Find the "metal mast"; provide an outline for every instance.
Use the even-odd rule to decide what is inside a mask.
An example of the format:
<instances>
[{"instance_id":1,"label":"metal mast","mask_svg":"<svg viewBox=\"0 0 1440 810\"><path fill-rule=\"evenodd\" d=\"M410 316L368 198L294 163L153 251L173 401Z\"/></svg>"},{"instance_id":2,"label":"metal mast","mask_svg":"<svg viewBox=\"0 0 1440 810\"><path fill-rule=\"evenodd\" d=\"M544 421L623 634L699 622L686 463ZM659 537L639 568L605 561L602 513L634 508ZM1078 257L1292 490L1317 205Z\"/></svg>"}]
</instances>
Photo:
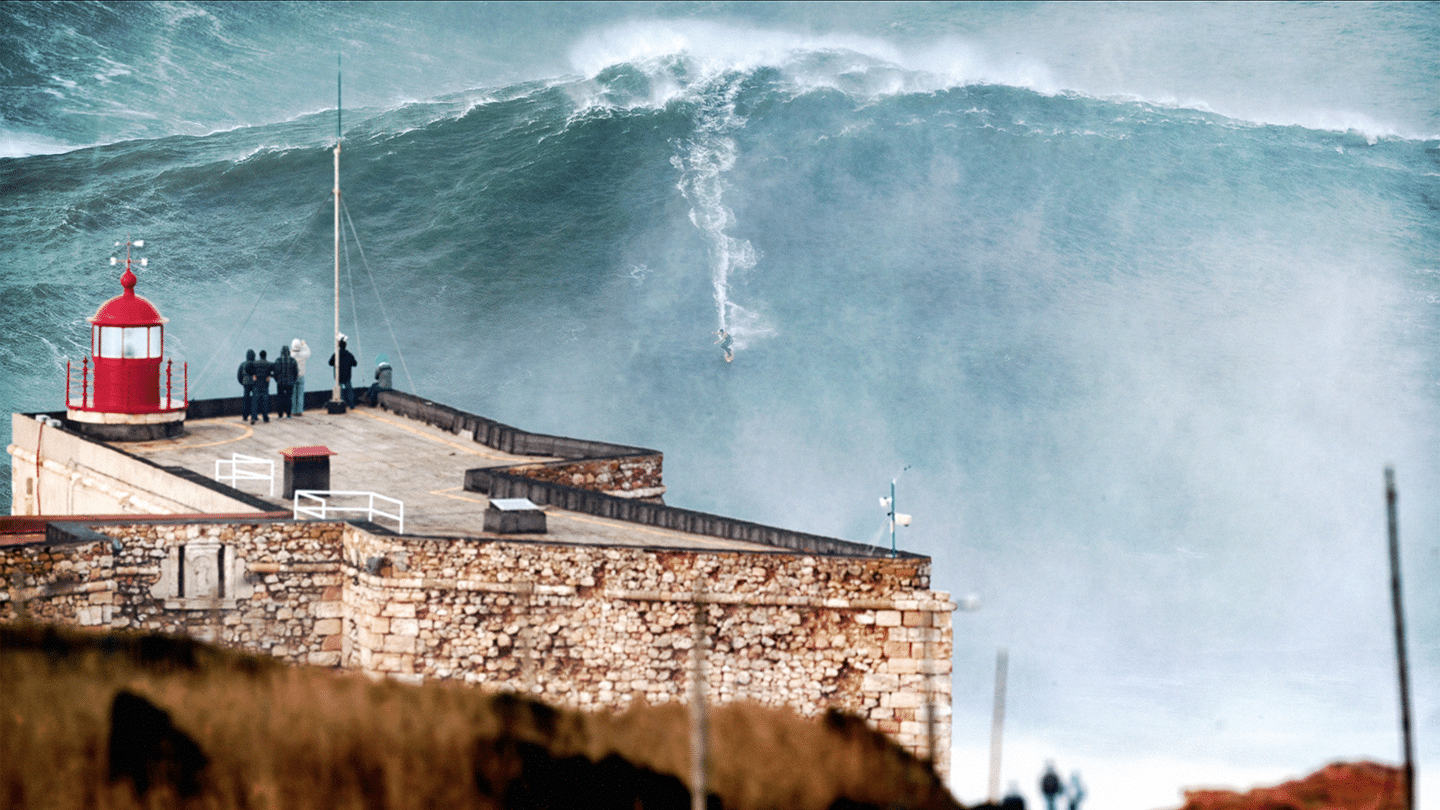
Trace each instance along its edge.
<instances>
[{"instance_id":1,"label":"metal mast","mask_svg":"<svg viewBox=\"0 0 1440 810\"><path fill-rule=\"evenodd\" d=\"M337 133L336 144L333 151L334 161L334 306L333 350L334 364L332 394L332 404L341 403L341 388L339 380L342 365L339 342L340 329L339 324L340 247L340 197L339 174L341 143L341 87L340 56L337 54Z\"/></svg>"}]
</instances>

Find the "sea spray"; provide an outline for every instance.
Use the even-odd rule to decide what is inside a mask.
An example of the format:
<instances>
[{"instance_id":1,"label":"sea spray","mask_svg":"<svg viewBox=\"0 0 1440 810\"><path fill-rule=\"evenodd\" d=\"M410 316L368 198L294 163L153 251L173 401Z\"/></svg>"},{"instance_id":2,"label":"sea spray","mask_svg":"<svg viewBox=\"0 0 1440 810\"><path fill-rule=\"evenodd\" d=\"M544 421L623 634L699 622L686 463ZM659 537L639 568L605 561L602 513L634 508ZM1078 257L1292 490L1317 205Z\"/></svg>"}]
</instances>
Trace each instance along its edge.
<instances>
[{"instance_id":1,"label":"sea spray","mask_svg":"<svg viewBox=\"0 0 1440 810\"><path fill-rule=\"evenodd\" d=\"M744 349L754 340L775 335L775 330L765 324L759 314L733 301L730 296L732 278L756 266L758 259L757 251L749 240L733 237L727 231L735 222L734 212L724 204L723 196L727 186L725 174L735 166L738 148L735 134L747 121L736 109L736 101L744 86L744 75L731 75L720 79L710 91L702 94L695 112L695 129L690 138L677 142L671 164L681 173L677 187L690 205L689 220L705 237L709 246L710 272L719 333L729 333L735 350Z\"/></svg>"}]
</instances>

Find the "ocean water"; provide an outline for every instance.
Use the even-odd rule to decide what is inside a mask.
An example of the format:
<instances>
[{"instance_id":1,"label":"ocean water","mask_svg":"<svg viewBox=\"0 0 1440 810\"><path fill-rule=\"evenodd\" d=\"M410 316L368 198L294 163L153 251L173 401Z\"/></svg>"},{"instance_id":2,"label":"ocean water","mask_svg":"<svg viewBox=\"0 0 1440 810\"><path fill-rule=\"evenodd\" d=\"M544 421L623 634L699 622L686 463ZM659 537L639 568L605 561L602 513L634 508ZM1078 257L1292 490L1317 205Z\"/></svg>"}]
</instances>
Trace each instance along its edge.
<instances>
[{"instance_id":1,"label":"ocean water","mask_svg":"<svg viewBox=\"0 0 1440 810\"><path fill-rule=\"evenodd\" d=\"M189 364L192 397L234 396L231 371L246 349L328 341L331 319L331 178L337 51L344 62L343 179L347 237L342 325L364 363L389 353L399 387L525 428L663 449L670 503L853 540L889 544L880 498L896 480L903 548L934 556L935 587L979 604L955 615L953 792L965 803L985 798L994 657L1004 647L1011 661L1003 774L1035 803L1045 759L1088 783L1087 808L1178 807L1182 786L1278 783L1337 759L1401 757L1381 471L1396 466L1422 807L1440 808L1440 434L1440 7L1433 4L226 4L0 4L0 403L7 412L62 408L65 362L88 351L86 317L120 288L108 257L126 235L147 240L139 290L166 314L170 355ZM735 361L724 363L715 331L734 335Z\"/></svg>"}]
</instances>

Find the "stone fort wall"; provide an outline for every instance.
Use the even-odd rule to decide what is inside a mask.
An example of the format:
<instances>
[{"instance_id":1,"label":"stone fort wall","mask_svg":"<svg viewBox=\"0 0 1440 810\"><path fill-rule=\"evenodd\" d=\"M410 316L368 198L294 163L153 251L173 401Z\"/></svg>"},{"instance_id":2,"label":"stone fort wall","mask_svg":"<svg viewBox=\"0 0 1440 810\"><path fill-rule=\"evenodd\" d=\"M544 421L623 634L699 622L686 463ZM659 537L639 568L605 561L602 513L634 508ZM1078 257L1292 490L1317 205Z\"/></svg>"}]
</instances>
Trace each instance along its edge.
<instances>
[{"instance_id":1,"label":"stone fort wall","mask_svg":"<svg viewBox=\"0 0 1440 810\"><path fill-rule=\"evenodd\" d=\"M341 523L279 521L52 524L44 542L0 548L0 621L28 617L87 626L178 632L303 664L345 667L406 680L442 678L531 693L557 705L588 710L622 709L637 701L657 703L686 700L697 613L703 632L709 701L748 700L813 715L833 707L861 716L921 757L933 755L942 775L949 771L951 611L947 593L930 591L928 559L582 546L537 542L404 538Z\"/></svg>"}]
</instances>

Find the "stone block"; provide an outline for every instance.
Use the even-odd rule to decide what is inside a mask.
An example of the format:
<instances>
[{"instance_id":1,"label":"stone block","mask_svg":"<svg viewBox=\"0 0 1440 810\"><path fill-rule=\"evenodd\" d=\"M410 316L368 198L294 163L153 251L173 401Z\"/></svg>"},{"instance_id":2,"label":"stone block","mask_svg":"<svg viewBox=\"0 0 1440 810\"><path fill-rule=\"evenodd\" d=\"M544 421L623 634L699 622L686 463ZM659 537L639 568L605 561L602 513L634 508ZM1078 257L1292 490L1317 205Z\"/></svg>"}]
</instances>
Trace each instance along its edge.
<instances>
[{"instance_id":1,"label":"stone block","mask_svg":"<svg viewBox=\"0 0 1440 810\"><path fill-rule=\"evenodd\" d=\"M414 619L395 618L390 620L390 633L393 635L415 637L419 635L419 625L418 620Z\"/></svg>"},{"instance_id":2,"label":"stone block","mask_svg":"<svg viewBox=\"0 0 1440 810\"><path fill-rule=\"evenodd\" d=\"M344 636L340 635L332 635L325 638L321 646L321 651L342 651L344 643Z\"/></svg>"},{"instance_id":3,"label":"stone block","mask_svg":"<svg viewBox=\"0 0 1440 810\"><path fill-rule=\"evenodd\" d=\"M416 614L414 603L395 601L386 605L381 611L380 615L386 617L415 618ZM403 594L397 594L397 596L403 596Z\"/></svg>"},{"instance_id":4,"label":"stone block","mask_svg":"<svg viewBox=\"0 0 1440 810\"><path fill-rule=\"evenodd\" d=\"M888 610L880 610L875 612L875 625L883 627L897 627L901 625L902 615L900 611Z\"/></svg>"},{"instance_id":5,"label":"stone block","mask_svg":"<svg viewBox=\"0 0 1440 810\"><path fill-rule=\"evenodd\" d=\"M343 603L338 601L321 601L314 604L313 615L317 618L338 618L343 617L345 612Z\"/></svg>"},{"instance_id":6,"label":"stone block","mask_svg":"<svg viewBox=\"0 0 1440 810\"><path fill-rule=\"evenodd\" d=\"M314 634L320 636L331 636L338 635L342 629L342 621L338 618L328 618L316 621L314 627Z\"/></svg>"},{"instance_id":7,"label":"stone block","mask_svg":"<svg viewBox=\"0 0 1440 810\"><path fill-rule=\"evenodd\" d=\"M863 676L861 688L862 692L871 693L883 693L895 690L899 685L898 675L881 673L868 673Z\"/></svg>"},{"instance_id":8,"label":"stone block","mask_svg":"<svg viewBox=\"0 0 1440 810\"><path fill-rule=\"evenodd\" d=\"M882 666L883 671L895 674L914 674L919 672L920 666L920 662L915 659L906 658L902 659L888 659Z\"/></svg>"},{"instance_id":9,"label":"stone block","mask_svg":"<svg viewBox=\"0 0 1440 810\"><path fill-rule=\"evenodd\" d=\"M908 658L911 654L911 644L908 642L897 642L891 641L883 644L882 649L882 654L887 658Z\"/></svg>"},{"instance_id":10,"label":"stone block","mask_svg":"<svg viewBox=\"0 0 1440 810\"><path fill-rule=\"evenodd\" d=\"M399 636L392 634L381 637L384 639L380 649L385 653L413 653L417 639L413 636Z\"/></svg>"},{"instance_id":11,"label":"stone block","mask_svg":"<svg viewBox=\"0 0 1440 810\"><path fill-rule=\"evenodd\" d=\"M340 662L340 653L337 651L321 651L308 653L307 662L313 666L338 666Z\"/></svg>"},{"instance_id":12,"label":"stone block","mask_svg":"<svg viewBox=\"0 0 1440 810\"><path fill-rule=\"evenodd\" d=\"M922 705L922 697L918 693L906 691L895 691L889 695L888 704L890 708L897 709L914 709Z\"/></svg>"},{"instance_id":13,"label":"stone block","mask_svg":"<svg viewBox=\"0 0 1440 810\"><path fill-rule=\"evenodd\" d=\"M929 614L924 611L916 610L908 610L903 612L902 617L902 625L908 627L926 627L931 626Z\"/></svg>"}]
</instances>

